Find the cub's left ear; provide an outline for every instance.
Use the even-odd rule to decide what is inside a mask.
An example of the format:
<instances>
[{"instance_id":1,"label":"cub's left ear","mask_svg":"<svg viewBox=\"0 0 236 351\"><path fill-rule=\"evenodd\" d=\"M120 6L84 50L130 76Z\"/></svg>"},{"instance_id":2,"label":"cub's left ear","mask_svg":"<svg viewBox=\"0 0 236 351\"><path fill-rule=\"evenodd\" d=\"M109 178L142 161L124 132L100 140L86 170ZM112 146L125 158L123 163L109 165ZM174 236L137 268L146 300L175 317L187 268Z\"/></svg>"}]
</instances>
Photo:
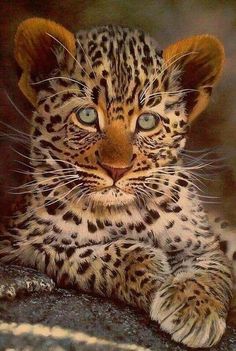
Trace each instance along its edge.
<instances>
[{"instance_id":1,"label":"cub's left ear","mask_svg":"<svg viewBox=\"0 0 236 351\"><path fill-rule=\"evenodd\" d=\"M65 58L69 55L75 55L76 49L75 38L73 34L61 25L58 24L53 21L42 18L31 18L24 21L19 25L15 38L15 57L18 64L22 70L22 74L18 84L22 92L34 106L36 106L37 96L36 86L31 85L31 81L32 77L48 77L48 76L52 70L58 67L57 59L54 51L58 48L64 51Z\"/></svg>"},{"instance_id":2,"label":"cub's left ear","mask_svg":"<svg viewBox=\"0 0 236 351\"><path fill-rule=\"evenodd\" d=\"M213 36L209 35L198 35L180 41L168 47L164 50L164 59L167 71L169 72L169 80L168 89L171 90L171 76L179 71L179 76L178 80L182 89L193 89L198 90L195 92L187 92L185 96L186 106L186 110L190 121L200 114L207 105L212 88L218 79L221 73L225 56L223 47L219 40Z\"/></svg>"}]
</instances>

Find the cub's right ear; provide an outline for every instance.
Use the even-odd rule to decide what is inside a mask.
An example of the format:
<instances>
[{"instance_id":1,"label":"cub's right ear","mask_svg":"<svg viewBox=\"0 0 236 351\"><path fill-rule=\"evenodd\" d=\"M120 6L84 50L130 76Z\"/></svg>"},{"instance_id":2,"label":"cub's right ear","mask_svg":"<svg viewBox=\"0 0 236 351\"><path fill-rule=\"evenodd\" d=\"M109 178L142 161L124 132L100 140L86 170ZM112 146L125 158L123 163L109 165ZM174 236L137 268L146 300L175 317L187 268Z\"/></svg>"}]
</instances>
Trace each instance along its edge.
<instances>
[{"instance_id":1,"label":"cub's right ear","mask_svg":"<svg viewBox=\"0 0 236 351\"><path fill-rule=\"evenodd\" d=\"M36 92L32 85L30 85L31 76L47 76L58 64L56 57L53 51L56 47L63 49L65 57L70 52L74 57L76 53L76 48L74 35L62 26L52 21L40 18L31 18L24 21L19 25L15 38L15 57L18 64L22 70L22 74L18 84L22 92L33 105L36 106L37 96Z\"/></svg>"}]
</instances>

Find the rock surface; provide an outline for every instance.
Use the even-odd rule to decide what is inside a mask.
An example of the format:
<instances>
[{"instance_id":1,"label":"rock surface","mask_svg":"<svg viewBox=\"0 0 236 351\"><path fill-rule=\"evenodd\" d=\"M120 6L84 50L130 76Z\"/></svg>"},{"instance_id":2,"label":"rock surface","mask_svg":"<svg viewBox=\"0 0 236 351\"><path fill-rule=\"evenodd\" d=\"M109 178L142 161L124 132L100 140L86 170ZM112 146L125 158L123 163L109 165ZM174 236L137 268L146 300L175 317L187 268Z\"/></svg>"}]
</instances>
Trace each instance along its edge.
<instances>
[{"instance_id":1,"label":"rock surface","mask_svg":"<svg viewBox=\"0 0 236 351\"><path fill-rule=\"evenodd\" d=\"M168 335L160 331L158 325L150 320L146 314L123 305L101 298L59 289L48 295L40 295L26 296L16 300L1 302L0 309L1 319L5 322L0 324L0 350L11 351L49 351L116 351L120 350L147 351L186 351L190 349L171 341ZM236 351L236 330L228 327L226 332L220 343L210 351Z\"/></svg>"}]
</instances>

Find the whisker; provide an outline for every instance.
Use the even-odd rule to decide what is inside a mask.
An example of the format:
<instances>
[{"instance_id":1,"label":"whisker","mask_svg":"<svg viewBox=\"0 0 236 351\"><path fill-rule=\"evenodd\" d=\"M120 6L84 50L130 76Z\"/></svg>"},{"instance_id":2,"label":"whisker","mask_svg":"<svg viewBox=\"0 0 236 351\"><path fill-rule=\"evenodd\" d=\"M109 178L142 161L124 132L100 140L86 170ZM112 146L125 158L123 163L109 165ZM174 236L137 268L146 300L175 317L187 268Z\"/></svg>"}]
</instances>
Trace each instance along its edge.
<instances>
[{"instance_id":1,"label":"whisker","mask_svg":"<svg viewBox=\"0 0 236 351\"><path fill-rule=\"evenodd\" d=\"M142 103L147 100L153 97L165 95L165 94L172 95L183 93L183 94L189 92L200 91L197 89L182 89L180 90L172 91L168 91L153 93L144 97L141 102Z\"/></svg>"},{"instance_id":2,"label":"whisker","mask_svg":"<svg viewBox=\"0 0 236 351\"><path fill-rule=\"evenodd\" d=\"M79 85L79 86L81 85L80 81L76 80L76 79L63 76L55 76L57 77L52 77L48 78L35 82L31 82L30 85L37 85L48 81L62 79L66 80L71 81ZM85 86L86 90L88 90L92 95L92 91L89 87Z\"/></svg>"},{"instance_id":3,"label":"whisker","mask_svg":"<svg viewBox=\"0 0 236 351\"><path fill-rule=\"evenodd\" d=\"M15 190L23 188L32 188L32 184L33 185L37 186L35 187L36 189L39 184L40 186L44 184L53 182L53 184L52 183L53 188L57 182L54 182L52 181L55 179L59 179L60 181L65 179L66 180L71 179L78 180L80 177L76 175L55 175L57 176L52 176L45 179L40 180L40 181L35 179L29 182L27 182L19 186L10 187L11 189L15 189Z\"/></svg>"},{"instance_id":4,"label":"whisker","mask_svg":"<svg viewBox=\"0 0 236 351\"><path fill-rule=\"evenodd\" d=\"M188 149L186 148L182 150L181 149L181 153L185 154L186 153L195 153L193 154L199 153L212 152L214 152L212 153L217 152L218 149L219 151L219 147L217 145L216 147L208 148L201 149L195 150Z\"/></svg>"},{"instance_id":5,"label":"whisker","mask_svg":"<svg viewBox=\"0 0 236 351\"><path fill-rule=\"evenodd\" d=\"M54 113L56 110L56 112L59 111L69 105L76 100L77 100L77 95L76 97L70 98L69 101L68 101L65 103L63 103L59 106L55 108L53 108ZM64 125L65 127L65 124Z\"/></svg>"},{"instance_id":6,"label":"whisker","mask_svg":"<svg viewBox=\"0 0 236 351\"><path fill-rule=\"evenodd\" d=\"M156 190L145 184L143 185L152 192L155 193L161 194L169 198L171 201L176 202L176 200L172 197L163 191L161 190ZM168 187L167 189L169 190Z\"/></svg>"},{"instance_id":7,"label":"whisker","mask_svg":"<svg viewBox=\"0 0 236 351\"><path fill-rule=\"evenodd\" d=\"M58 198L54 199L51 200L53 201L49 201L47 202L47 206L48 206L52 205L63 200L67 195L68 194L81 184L77 184L76 186L71 189L71 190L66 193L65 191L62 196ZM36 213L39 209L44 208L45 204L45 200L42 205L32 208L31 210L27 212L27 216ZM24 218L25 214L21 215L22 214L18 215L17 214L17 218L20 218L22 215ZM71 180L70 183L71 183L75 180ZM67 186L69 183L68 181Z\"/></svg>"},{"instance_id":8,"label":"whisker","mask_svg":"<svg viewBox=\"0 0 236 351\"><path fill-rule=\"evenodd\" d=\"M33 139L33 137L31 135L17 129L6 123L2 121L0 121L0 125L1 124L10 129L11 130L16 131L14 132L18 133L21 137L22 135L29 139Z\"/></svg>"},{"instance_id":9,"label":"whisker","mask_svg":"<svg viewBox=\"0 0 236 351\"><path fill-rule=\"evenodd\" d=\"M90 191L89 192L88 186L86 190L86 188L81 189L80 188L78 192L77 190L76 193L71 195L71 196L68 197L67 202L78 204L82 199L84 196L88 195Z\"/></svg>"},{"instance_id":10,"label":"whisker","mask_svg":"<svg viewBox=\"0 0 236 351\"><path fill-rule=\"evenodd\" d=\"M91 61L85 51L79 39L77 37L76 40L80 47L83 52L83 53L85 56L87 62L90 67L92 72L94 75L95 78L96 76L96 74L92 66Z\"/></svg>"},{"instance_id":11,"label":"whisker","mask_svg":"<svg viewBox=\"0 0 236 351\"><path fill-rule=\"evenodd\" d=\"M143 97L146 93L149 88L150 88L151 84L153 84L163 73L175 63L179 61L182 58L189 55L193 54L197 54L198 53L193 51L180 55L179 57L173 61L172 62L173 57L177 56L179 54L175 55L166 62L164 62L164 69L160 72L157 73L154 77L156 78L149 82L148 81L148 85L145 89L145 86L144 89L143 93L140 96L142 102ZM170 65L169 63L170 61Z\"/></svg>"},{"instance_id":12,"label":"whisker","mask_svg":"<svg viewBox=\"0 0 236 351\"><path fill-rule=\"evenodd\" d=\"M76 58L66 47L67 46L62 45L64 44L52 35L49 33L45 33L49 36L62 46L75 61L81 69L92 83L94 86L94 84L90 77L86 71L80 63Z\"/></svg>"},{"instance_id":13,"label":"whisker","mask_svg":"<svg viewBox=\"0 0 236 351\"><path fill-rule=\"evenodd\" d=\"M75 171L79 171L80 169L81 168L72 163L66 160L64 160L56 158L46 158L40 159L29 157L21 153L17 150L16 150L13 148L12 147L13 151L14 151L21 156L25 158L30 160L31 161L43 162L46 163L48 161L55 162L59 162L70 165Z\"/></svg>"},{"instance_id":14,"label":"whisker","mask_svg":"<svg viewBox=\"0 0 236 351\"><path fill-rule=\"evenodd\" d=\"M151 180L154 183L159 184L159 182L164 182L167 180L160 178L158 179L154 177L149 177L148 176L147 181ZM188 180L188 184L192 186L201 192L202 192L204 191L200 188L194 183ZM168 181L171 185L176 186L180 186L175 182L174 182L169 179L168 178ZM186 180L184 178L178 177L178 179ZM167 175L170 176L171 178L171 175Z\"/></svg>"},{"instance_id":15,"label":"whisker","mask_svg":"<svg viewBox=\"0 0 236 351\"><path fill-rule=\"evenodd\" d=\"M23 154L19 151L15 149L12 147L11 149L16 153L24 158L29 160L32 161L36 161L41 162L45 161L45 163L47 159L42 159L38 158L40 159L33 158Z\"/></svg>"},{"instance_id":16,"label":"whisker","mask_svg":"<svg viewBox=\"0 0 236 351\"><path fill-rule=\"evenodd\" d=\"M13 171L21 174L28 175L32 175L30 176L37 175L52 174L62 173L66 175L70 174L71 172L73 175L74 171L74 170L66 168L57 168L59 169L49 170L43 170L39 172L33 171L24 171L16 169L13 169ZM38 168L33 168L36 169Z\"/></svg>"},{"instance_id":17,"label":"whisker","mask_svg":"<svg viewBox=\"0 0 236 351\"><path fill-rule=\"evenodd\" d=\"M7 90L4 90L4 92L8 100L14 108L18 113L26 122L32 126L35 126L32 123L23 113L14 102L8 93Z\"/></svg>"},{"instance_id":18,"label":"whisker","mask_svg":"<svg viewBox=\"0 0 236 351\"><path fill-rule=\"evenodd\" d=\"M26 146L29 148L30 144L30 142L31 141L27 140L23 135L21 139L17 134L11 134L3 132L0 132L0 137L3 141L4 139L12 142L23 144L21 145Z\"/></svg>"},{"instance_id":19,"label":"whisker","mask_svg":"<svg viewBox=\"0 0 236 351\"><path fill-rule=\"evenodd\" d=\"M77 97L75 97L71 99L66 103L64 103L60 106L56 108L54 108L54 111L58 111L62 109L63 108L64 108L70 104L71 102L78 101L78 104L76 106L73 111L76 113L78 111L82 108L84 107L88 107L90 106L90 102L85 97L81 98L80 98L76 96Z\"/></svg>"},{"instance_id":20,"label":"whisker","mask_svg":"<svg viewBox=\"0 0 236 351\"><path fill-rule=\"evenodd\" d=\"M219 157L209 158L210 155L215 154L211 151L204 153L203 154L196 157L194 157L194 156L182 153L183 158L188 158L192 160L194 161L192 162L199 162L201 160L206 160L207 162L211 161L216 163L217 162L225 161L226 159L226 157L225 156Z\"/></svg>"},{"instance_id":21,"label":"whisker","mask_svg":"<svg viewBox=\"0 0 236 351\"><path fill-rule=\"evenodd\" d=\"M71 189L67 192L64 192L62 196L53 201L48 203L50 205L55 203L64 199L74 190L79 186L84 184L82 183L78 183L80 184L77 184ZM71 181L69 182L71 183L75 180ZM68 182L67 184L69 184Z\"/></svg>"},{"instance_id":22,"label":"whisker","mask_svg":"<svg viewBox=\"0 0 236 351\"><path fill-rule=\"evenodd\" d=\"M27 168L30 168L35 170L36 168L36 167L30 164L28 164L19 160L14 160L15 163L18 163L22 165Z\"/></svg>"},{"instance_id":23,"label":"whisker","mask_svg":"<svg viewBox=\"0 0 236 351\"><path fill-rule=\"evenodd\" d=\"M61 90L60 91L53 94L49 96L44 96L46 97L41 100L45 99L46 100L64 93L70 92L81 93L81 90L77 88L69 88ZM78 96L78 98L83 98L79 96Z\"/></svg>"}]
</instances>

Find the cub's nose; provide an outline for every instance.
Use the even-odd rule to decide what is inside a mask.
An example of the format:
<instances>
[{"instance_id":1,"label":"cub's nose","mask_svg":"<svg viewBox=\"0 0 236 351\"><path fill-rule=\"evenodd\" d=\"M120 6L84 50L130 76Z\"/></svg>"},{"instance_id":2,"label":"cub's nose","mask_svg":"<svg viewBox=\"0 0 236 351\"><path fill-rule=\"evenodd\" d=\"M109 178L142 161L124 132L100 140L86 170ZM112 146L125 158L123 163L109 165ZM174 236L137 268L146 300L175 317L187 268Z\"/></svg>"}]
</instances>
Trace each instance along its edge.
<instances>
[{"instance_id":1,"label":"cub's nose","mask_svg":"<svg viewBox=\"0 0 236 351\"><path fill-rule=\"evenodd\" d=\"M108 174L114 181L115 182L116 182L120 179L121 179L123 175L129 171L132 167L132 165L128 167L122 168L115 168L105 164L99 163L99 164Z\"/></svg>"}]
</instances>

